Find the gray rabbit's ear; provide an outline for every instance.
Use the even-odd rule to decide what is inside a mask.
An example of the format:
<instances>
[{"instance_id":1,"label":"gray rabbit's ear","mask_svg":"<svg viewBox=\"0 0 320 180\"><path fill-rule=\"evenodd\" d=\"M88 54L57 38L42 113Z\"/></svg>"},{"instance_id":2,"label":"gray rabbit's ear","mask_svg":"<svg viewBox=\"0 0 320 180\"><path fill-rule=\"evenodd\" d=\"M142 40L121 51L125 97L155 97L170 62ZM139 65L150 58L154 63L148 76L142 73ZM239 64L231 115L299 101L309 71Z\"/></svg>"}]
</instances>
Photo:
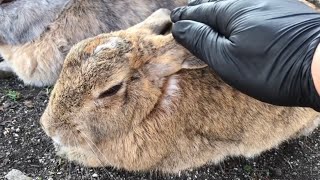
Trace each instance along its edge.
<instances>
[{"instance_id":1,"label":"gray rabbit's ear","mask_svg":"<svg viewBox=\"0 0 320 180\"><path fill-rule=\"evenodd\" d=\"M159 9L152 14L146 19L142 22L128 29L129 30L134 31L149 30L147 31L151 34L155 34L159 35L162 34L166 34L170 32L171 31L172 23L170 17L170 15L171 11L167 9Z\"/></svg>"},{"instance_id":2,"label":"gray rabbit's ear","mask_svg":"<svg viewBox=\"0 0 320 180\"><path fill-rule=\"evenodd\" d=\"M202 68L207 67L207 64L193 56L183 48L178 48L180 49L175 49L168 51L159 57L158 57L147 64L146 65L145 67L147 71L148 76L154 79L155 78L159 78L168 76L176 73L182 69L198 69Z\"/></svg>"}]
</instances>

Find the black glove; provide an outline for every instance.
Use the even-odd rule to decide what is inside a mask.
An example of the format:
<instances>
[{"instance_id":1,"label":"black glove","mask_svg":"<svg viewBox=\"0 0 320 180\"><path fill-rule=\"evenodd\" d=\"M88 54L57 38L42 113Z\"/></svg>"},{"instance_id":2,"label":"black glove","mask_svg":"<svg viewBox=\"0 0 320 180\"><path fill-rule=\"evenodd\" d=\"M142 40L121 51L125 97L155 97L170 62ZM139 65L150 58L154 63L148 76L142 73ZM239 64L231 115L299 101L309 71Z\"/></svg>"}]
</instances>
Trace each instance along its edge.
<instances>
[{"instance_id":1,"label":"black glove","mask_svg":"<svg viewBox=\"0 0 320 180\"><path fill-rule=\"evenodd\" d=\"M199 58L205 61L224 81L242 92L262 101L277 105L311 107L320 112L320 98L315 88L311 74L311 64L315 50L319 42L320 34L320 14L303 3L297 0L223 0L219 1L209 2L197 5L198 1L194 1L191 6L178 8L172 11L171 18L175 23L173 27L173 35L175 39Z\"/></svg>"}]
</instances>

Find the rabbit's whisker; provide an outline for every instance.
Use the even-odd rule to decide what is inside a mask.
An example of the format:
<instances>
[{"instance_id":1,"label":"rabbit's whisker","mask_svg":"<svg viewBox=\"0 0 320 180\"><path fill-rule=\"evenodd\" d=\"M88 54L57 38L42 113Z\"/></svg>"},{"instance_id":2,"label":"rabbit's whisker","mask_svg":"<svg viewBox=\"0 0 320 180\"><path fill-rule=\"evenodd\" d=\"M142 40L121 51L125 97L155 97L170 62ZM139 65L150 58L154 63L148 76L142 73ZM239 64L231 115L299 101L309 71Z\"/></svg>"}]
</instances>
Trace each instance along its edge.
<instances>
[{"instance_id":1,"label":"rabbit's whisker","mask_svg":"<svg viewBox=\"0 0 320 180\"><path fill-rule=\"evenodd\" d=\"M53 123L49 125L61 125L66 123L64 122L59 122L57 123Z\"/></svg>"},{"instance_id":2,"label":"rabbit's whisker","mask_svg":"<svg viewBox=\"0 0 320 180\"><path fill-rule=\"evenodd\" d=\"M81 132L82 135L85 135L83 136L85 140L89 146L91 150L99 161L99 162L101 166L102 167L106 167L103 165L103 161L100 158L98 154L96 153L94 149L90 144L90 143L91 142L94 147L99 151L99 153L105 160L106 161L110 164L109 162L102 152L96 145L94 142L92 142L84 132ZM113 178L110 176L110 172L106 171L106 169L104 168L102 169L105 171L109 178ZM89 142L87 141L91 141Z\"/></svg>"},{"instance_id":3,"label":"rabbit's whisker","mask_svg":"<svg viewBox=\"0 0 320 180\"><path fill-rule=\"evenodd\" d=\"M73 137L75 140L75 148L78 149L76 148L80 147L80 145L79 141L76 137L73 131L72 130ZM87 173L88 168L84 167L85 173ZM81 177L83 177L83 172L80 168L81 173Z\"/></svg>"},{"instance_id":4,"label":"rabbit's whisker","mask_svg":"<svg viewBox=\"0 0 320 180\"><path fill-rule=\"evenodd\" d=\"M84 132L80 131L83 136L84 134L84 138L90 141L94 147L98 150L101 155L108 164L111 164L102 152L97 146L88 136L88 134L87 136ZM82 112L81 112L82 114L84 113ZM87 140L86 142L88 143Z\"/></svg>"}]
</instances>

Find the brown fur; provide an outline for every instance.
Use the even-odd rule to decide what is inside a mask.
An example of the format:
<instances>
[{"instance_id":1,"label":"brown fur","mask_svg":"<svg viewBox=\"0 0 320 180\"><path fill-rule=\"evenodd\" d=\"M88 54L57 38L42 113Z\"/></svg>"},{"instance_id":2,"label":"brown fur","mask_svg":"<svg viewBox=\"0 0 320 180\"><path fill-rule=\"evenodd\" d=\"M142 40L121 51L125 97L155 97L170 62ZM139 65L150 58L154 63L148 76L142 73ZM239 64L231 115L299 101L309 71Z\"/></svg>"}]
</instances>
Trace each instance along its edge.
<instances>
[{"instance_id":1,"label":"brown fur","mask_svg":"<svg viewBox=\"0 0 320 180\"><path fill-rule=\"evenodd\" d=\"M41 119L41 123L49 136L58 144L57 149L70 160L79 162L87 166L111 166L133 171L144 170L159 170L165 172L176 172L190 168L202 166L207 163L216 163L228 156L240 156L253 157L264 151L272 148L306 130L311 131L319 124L315 118L319 113L307 108L292 108L269 105L248 97L227 85L211 70L193 62L198 60L173 40L171 35L158 35L153 33L170 23L168 11L159 10L144 22L127 30L102 35L83 41L75 46L67 57L60 77L52 92L49 103ZM111 96L101 97L106 91L122 82L123 86L118 92Z\"/></svg>"},{"instance_id":2,"label":"brown fur","mask_svg":"<svg viewBox=\"0 0 320 180\"><path fill-rule=\"evenodd\" d=\"M154 11L162 7L172 9L178 6L184 5L188 2L185 0L140 0L135 1L129 0L77 0L67 0L70 1L62 11L56 12L57 19L47 25L46 31L32 41L20 44L2 44L0 41L0 53L5 60L6 66L10 66L14 73L27 84L38 86L53 85L57 79L62 67L63 62L67 53L73 45L84 39L95 36L99 34L121 29L126 28L140 22L147 17ZM0 71L7 71L1 67L5 65L0 65Z\"/></svg>"}]
</instances>

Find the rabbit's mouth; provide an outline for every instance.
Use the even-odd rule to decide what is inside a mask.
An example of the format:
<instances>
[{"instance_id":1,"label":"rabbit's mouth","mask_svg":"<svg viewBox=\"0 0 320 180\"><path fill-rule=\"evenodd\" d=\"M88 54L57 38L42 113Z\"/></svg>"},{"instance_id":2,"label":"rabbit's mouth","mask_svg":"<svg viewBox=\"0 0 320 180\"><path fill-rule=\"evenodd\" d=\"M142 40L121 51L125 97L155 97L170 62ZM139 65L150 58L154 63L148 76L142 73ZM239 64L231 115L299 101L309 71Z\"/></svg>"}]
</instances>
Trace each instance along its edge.
<instances>
[{"instance_id":1,"label":"rabbit's mouth","mask_svg":"<svg viewBox=\"0 0 320 180\"><path fill-rule=\"evenodd\" d=\"M64 159L68 159L70 161L75 162L82 165L90 167L101 167L110 165L100 159L98 155L104 156L103 155L99 149L96 149L91 147L89 150L85 148L77 146L65 146L61 144L55 142L53 143L56 153L56 155Z\"/></svg>"},{"instance_id":2,"label":"rabbit's mouth","mask_svg":"<svg viewBox=\"0 0 320 180\"><path fill-rule=\"evenodd\" d=\"M59 146L57 145L61 146L61 141L60 137L56 136L54 137L52 137L52 139L54 143L54 145L56 145Z\"/></svg>"}]
</instances>

